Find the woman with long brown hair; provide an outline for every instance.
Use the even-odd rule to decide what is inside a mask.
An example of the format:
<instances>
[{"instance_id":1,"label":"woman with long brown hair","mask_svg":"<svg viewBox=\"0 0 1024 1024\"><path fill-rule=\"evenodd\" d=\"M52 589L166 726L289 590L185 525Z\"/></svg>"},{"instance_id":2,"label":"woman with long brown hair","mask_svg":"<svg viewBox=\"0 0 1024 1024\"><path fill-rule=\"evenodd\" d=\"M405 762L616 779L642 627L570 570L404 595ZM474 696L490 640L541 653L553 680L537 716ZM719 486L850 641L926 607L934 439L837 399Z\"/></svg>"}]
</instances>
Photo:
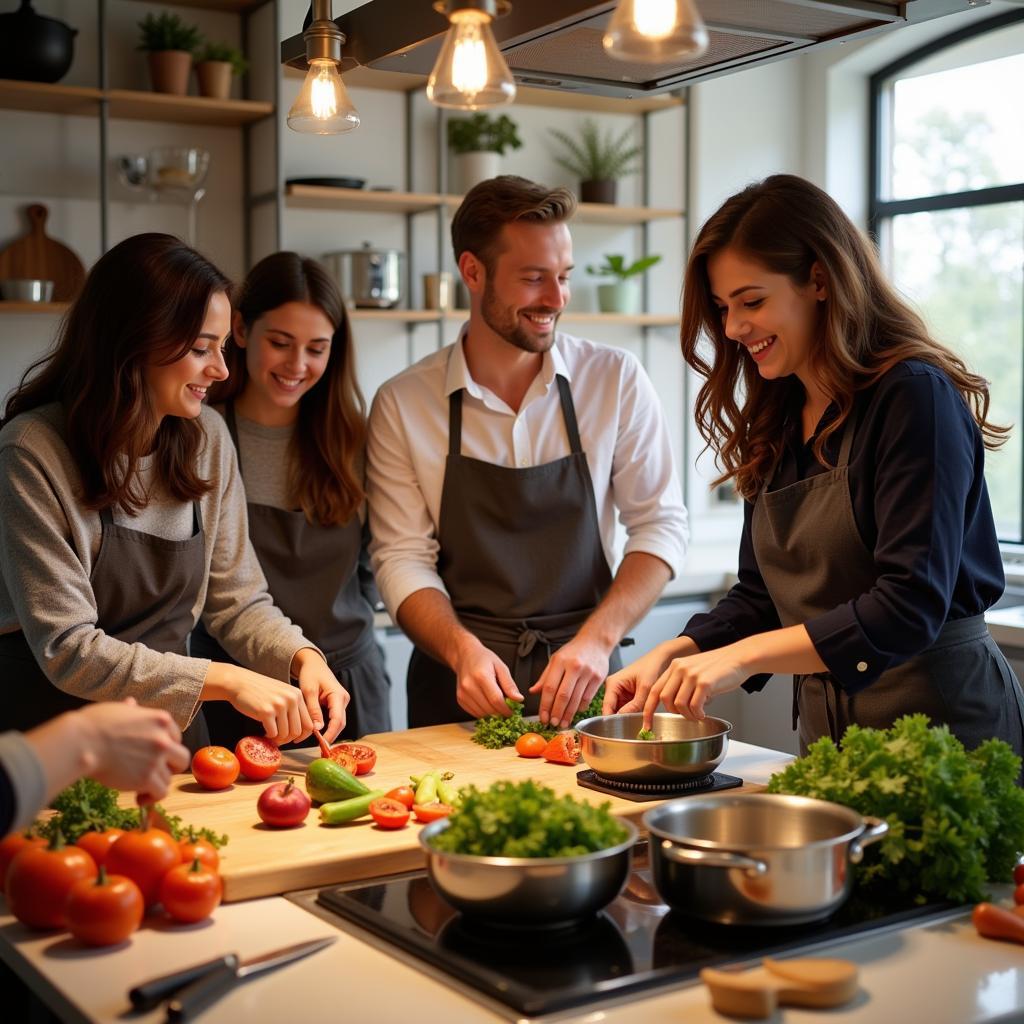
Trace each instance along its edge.
<instances>
[{"instance_id":1,"label":"woman with long brown hair","mask_svg":"<svg viewBox=\"0 0 1024 1024\"><path fill-rule=\"evenodd\" d=\"M5 480L0 509L0 675L4 681L0 726L24 730L87 701L134 699L170 712L193 750L209 741L201 706L225 702L245 717L250 729L282 742L301 740L322 724L326 705L331 737L343 728L348 697L312 643L275 608L247 539L244 498L230 439L221 418L203 407L208 388L227 375L222 352L231 325L227 278L203 256L168 234L141 234L123 241L97 260L64 323L55 349L29 369L7 404L0 439L0 472ZM247 667L187 656L187 638L201 612L207 628Z\"/></svg>"},{"instance_id":2,"label":"woman with long brown hair","mask_svg":"<svg viewBox=\"0 0 1024 1024\"><path fill-rule=\"evenodd\" d=\"M353 339L339 290L322 265L289 251L264 257L249 273L236 295L232 317L233 342L227 357L230 376L211 392L211 400L223 415L237 452L247 497L250 537L276 604L316 642L351 695L345 737L390 730L389 681L373 635L372 580L365 562L365 498L363 486L366 427L364 403L355 378ZM214 742L231 744L245 733L246 721L227 706L207 715ZM201 628L192 637L192 650L215 659L224 655Z\"/></svg>"},{"instance_id":3,"label":"woman with long brown hair","mask_svg":"<svg viewBox=\"0 0 1024 1024\"><path fill-rule=\"evenodd\" d=\"M799 177L777 174L732 196L699 231L683 282L682 348L685 360L704 380L696 400L697 425L723 470L717 483L731 483L746 501L737 583L711 612L692 617L680 637L662 644L608 681L605 711L643 711L648 722L659 704L689 718L703 718L708 700L741 686L760 690L773 672L795 675L793 710L802 752L822 734L838 741L849 724L885 727L903 713L924 712L972 747L994 735L1024 754L1024 698L1011 669L987 631L983 613L1002 595L1004 578L984 472L984 448L997 448L1009 430L988 420L988 384L930 335L924 323L885 279L872 245L825 192Z\"/></svg>"}]
</instances>

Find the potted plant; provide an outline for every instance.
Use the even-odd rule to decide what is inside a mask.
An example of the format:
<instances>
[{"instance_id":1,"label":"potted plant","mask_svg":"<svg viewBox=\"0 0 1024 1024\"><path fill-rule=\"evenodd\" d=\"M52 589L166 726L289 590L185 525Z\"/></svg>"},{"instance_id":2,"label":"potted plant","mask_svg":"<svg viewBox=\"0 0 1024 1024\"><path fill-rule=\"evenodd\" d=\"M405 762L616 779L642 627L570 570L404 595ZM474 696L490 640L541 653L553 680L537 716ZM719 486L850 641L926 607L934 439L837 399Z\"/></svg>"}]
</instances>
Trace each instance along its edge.
<instances>
[{"instance_id":1,"label":"potted plant","mask_svg":"<svg viewBox=\"0 0 1024 1024\"><path fill-rule=\"evenodd\" d=\"M558 129L550 129L551 133L564 148L563 154L554 157L558 164L578 177L580 181L580 197L583 202L615 203L617 179L637 170L641 147L632 140L633 128L628 128L616 137L610 128L603 136L596 121L588 119L583 122L578 139Z\"/></svg>"},{"instance_id":2,"label":"potted plant","mask_svg":"<svg viewBox=\"0 0 1024 1024\"><path fill-rule=\"evenodd\" d=\"M479 112L465 118L449 118L447 128L448 145L455 155L459 187L464 193L481 181L494 177L499 173L499 157L508 149L518 149L522 145L515 122L505 114L495 117Z\"/></svg>"},{"instance_id":3,"label":"potted plant","mask_svg":"<svg viewBox=\"0 0 1024 1024\"><path fill-rule=\"evenodd\" d=\"M247 68L247 63L240 50L224 42L205 42L195 54L195 67L198 89L201 96L219 99L227 99L230 95L232 76L242 76Z\"/></svg>"},{"instance_id":4,"label":"potted plant","mask_svg":"<svg viewBox=\"0 0 1024 1024\"><path fill-rule=\"evenodd\" d=\"M148 14L139 24L141 39L138 49L147 52L153 91L183 95L187 94L193 54L202 39L197 26L183 22L178 15L166 12L158 15Z\"/></svg>"},{"instance_id":5,"label":"potted plant","mask_svg":"<svg viewBox=\"0 0 1024 1024\"><path fill-rule=\"evenodd\" d=\"M628 265L623 254L604 254L604 263L597 267L588 265L586 269L588 274L600 277L615 277L614 283L598 285L598 303L600 311L630 314L637 314L640 309L640 295L637 278L642 273L660 261L661 255L645 256Z\"/></svg>"}]
</instances>

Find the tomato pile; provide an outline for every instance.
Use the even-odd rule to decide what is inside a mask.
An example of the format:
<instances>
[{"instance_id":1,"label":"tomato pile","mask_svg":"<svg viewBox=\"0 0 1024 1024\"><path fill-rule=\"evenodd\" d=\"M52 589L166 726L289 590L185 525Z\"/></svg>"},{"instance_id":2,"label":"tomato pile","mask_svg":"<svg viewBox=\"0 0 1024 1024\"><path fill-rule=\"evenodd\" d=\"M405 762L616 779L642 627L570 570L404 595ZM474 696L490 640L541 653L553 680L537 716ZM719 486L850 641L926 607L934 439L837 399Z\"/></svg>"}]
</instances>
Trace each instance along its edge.
<instances>
[{"instance_id":1,"label":"tomato pile","mask_svg":"<svg viewBox=\"0 0 1024 1024\"><path fill-rule=\"evenodd\" d=\"M1013 895L1014 905L1011 910L988 902L983 902L976 905L972 913L972 921L978 934L984 937L1024 944L1024 862L1019 862L1014 867L1012 876L1015 887Z\"/></svg>"}]
</instances>

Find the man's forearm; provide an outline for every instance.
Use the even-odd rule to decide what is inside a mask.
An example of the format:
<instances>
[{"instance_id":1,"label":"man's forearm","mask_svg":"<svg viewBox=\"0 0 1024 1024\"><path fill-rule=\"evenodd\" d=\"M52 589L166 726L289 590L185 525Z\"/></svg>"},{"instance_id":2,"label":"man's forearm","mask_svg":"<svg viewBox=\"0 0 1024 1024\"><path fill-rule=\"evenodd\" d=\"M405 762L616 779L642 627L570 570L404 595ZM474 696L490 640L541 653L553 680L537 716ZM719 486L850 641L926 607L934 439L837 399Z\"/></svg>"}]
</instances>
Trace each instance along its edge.
<instances>
[{"instance_id":1,"label":"man's forearm","mask_svg":"<svg viewBox=\"0 0 1024 1024\"><path fill-rule=\"evenodd\" d=\"M399 626L418 648L454 670L460 655L467 645L479 643L473 635L461 625L449 599L444 593L433 588L424 588L409 595L399 606L396 616Z\"/></svg>"}]
</instances>

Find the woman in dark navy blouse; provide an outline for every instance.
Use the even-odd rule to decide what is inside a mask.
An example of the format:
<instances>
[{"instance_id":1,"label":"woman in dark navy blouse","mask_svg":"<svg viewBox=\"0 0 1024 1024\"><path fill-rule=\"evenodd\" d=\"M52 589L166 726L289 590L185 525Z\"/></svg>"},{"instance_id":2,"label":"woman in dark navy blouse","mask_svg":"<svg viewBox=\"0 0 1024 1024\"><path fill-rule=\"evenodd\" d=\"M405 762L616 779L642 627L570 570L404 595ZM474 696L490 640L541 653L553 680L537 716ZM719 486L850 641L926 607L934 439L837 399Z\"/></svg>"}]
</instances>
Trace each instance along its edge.
<instances>
[{"instance_id":1,"label":"woman in dark navy blouse","mask_svg":"<svg viewBox=\"0 0 1024 1024\"><path fill-rule=\"evenodd\" d=\"M988 633L983 614L1003 592L1004 578L984 473L984 450L1003 444L1009 429L988 422L988 384L938 342L884 278L872 246L828 195L802 178L777 174L732 196L701 229L686 271L682 327L683 357L704 380L696 402L698 426L724 470L718 482L731 481L746 501L737 583L714 609L691 619L680 637L659 646L608 680L604 712L643 710L649 720L659 704L689 718L704 718L706 702L735 688L760 689L772 673L792 673L801 749L823 734L838 740L850 723L884 728L903 713L924 712L972 747L994 735L1024 753L1024 697L1011 669Z\"/></svg>"}]
</instances>

